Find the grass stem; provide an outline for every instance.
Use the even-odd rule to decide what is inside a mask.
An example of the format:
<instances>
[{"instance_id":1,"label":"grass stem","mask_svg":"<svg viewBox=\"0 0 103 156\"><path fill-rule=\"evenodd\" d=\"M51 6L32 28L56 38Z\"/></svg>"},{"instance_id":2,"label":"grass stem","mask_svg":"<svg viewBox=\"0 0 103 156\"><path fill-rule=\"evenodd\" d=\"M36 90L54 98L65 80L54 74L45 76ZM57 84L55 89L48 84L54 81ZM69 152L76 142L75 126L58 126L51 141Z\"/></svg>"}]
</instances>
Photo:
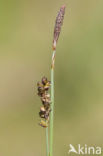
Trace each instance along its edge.
<instances>
[{"instance_id":1,"label":"grass stem","mask_svg":"<svg viewBox=\"0 0 103 156\"><path fill-rule=\"evenodd\" d=\"M46 156L50 155L49 154L49 148L48 135L48 126L46 129Z\"/></svg>"},{"instance_id":2,"label":"grass stem","mask_svg":"<svg viewBox=\"0 0 103 156\"><path fill-rule=\"evenodd\" d=\"M51 107L50 120L50 155L48 156L53 156L53 125L54 111L54 69L55 55L56 51L53 51L52 59L51 72Z\"/></svg>"}]
</instances>

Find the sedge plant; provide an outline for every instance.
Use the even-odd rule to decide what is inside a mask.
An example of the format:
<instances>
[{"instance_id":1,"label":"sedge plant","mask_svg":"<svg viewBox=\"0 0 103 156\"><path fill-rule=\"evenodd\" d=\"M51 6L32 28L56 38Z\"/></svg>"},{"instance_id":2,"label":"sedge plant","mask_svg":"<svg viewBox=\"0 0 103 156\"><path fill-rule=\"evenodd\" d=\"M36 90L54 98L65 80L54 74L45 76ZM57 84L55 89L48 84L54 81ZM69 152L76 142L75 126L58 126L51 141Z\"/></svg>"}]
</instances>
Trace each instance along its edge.
<instances>
[{"instance_id":1,"label":"sedge plant","mask_svg":"<svg viewBox=\"0 0 103 156\"><path fill-rule=\"evenodd\" d=\"M37 83L38 89L38 95L40 96L43 106L41 107L40 108L39 116L42 118L39 124L41 126L45 128L46 130L46 156L53 156L53 129L54 113L54 68L56 52L56 47L57 43L61 30L61 25L62 27L65 11L65 5L63 5L60 9L56 18L54 30L53 43L52 49L53 49L51 65L51 81L50 81L45 77L42 78L41 82L39 82ZM51 95L49 94L49 90L51 86ZM50 134L48 131L48 127L50 127Z\"/></svg>"}]
</instances>

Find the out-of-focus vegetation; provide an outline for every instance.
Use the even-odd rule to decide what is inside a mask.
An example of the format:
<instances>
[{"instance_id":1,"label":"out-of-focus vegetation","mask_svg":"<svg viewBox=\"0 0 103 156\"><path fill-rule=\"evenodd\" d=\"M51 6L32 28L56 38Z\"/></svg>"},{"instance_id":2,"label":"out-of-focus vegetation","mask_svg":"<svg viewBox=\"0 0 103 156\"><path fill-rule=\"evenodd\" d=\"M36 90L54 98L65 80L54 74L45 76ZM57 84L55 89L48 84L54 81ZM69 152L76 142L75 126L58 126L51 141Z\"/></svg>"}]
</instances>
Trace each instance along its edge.
<instances>
[{"instance_id":1,"label":"out-of-focus vegetation","mask_svg":"<svg viewBox=\"0 0 103 156\"><path fill-rule=\"evenodd\" d=\"M45 130L38 125L39 119L38 113L41 104L39 99L36 94L36 83L44 75L50 78L50 67L52 51L51 48L55 18L59 9L62 4L66 4L66 12L61 34L58 42L56 59L55 70L55 102L54 143L54 156L68 155L69 144L77 145L79 142L81 145L88 144L86 145L103 146L103 127L102 123L103 119L103 0L68 0L58 1L27 0L15 1L11 0L9 1L1 1L0 8L0 29L0 104L0 156L32 156L36 155L41 156L45 155Z\"/></svg>"}]
</instances>

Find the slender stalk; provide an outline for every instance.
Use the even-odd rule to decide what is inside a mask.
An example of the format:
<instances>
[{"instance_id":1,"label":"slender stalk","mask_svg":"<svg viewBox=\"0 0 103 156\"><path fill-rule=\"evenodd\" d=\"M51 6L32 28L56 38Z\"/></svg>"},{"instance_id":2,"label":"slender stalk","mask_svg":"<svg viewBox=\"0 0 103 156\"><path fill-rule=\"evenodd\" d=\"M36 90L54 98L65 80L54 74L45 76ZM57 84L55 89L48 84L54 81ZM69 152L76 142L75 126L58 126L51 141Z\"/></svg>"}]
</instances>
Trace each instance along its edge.
<instances>
[{"instance_id":1,"label":"slender stalk","mask_svg":"<svg viewBox=\"0 0 103 156\"><path fill-rule=\"evenodd\" d=\"M48 126L46 129L46 156L50 155L49 154L49 148L48 135Z\"/></svg>"},{"instance_id":2,"label":"slender stalk","mask_svg":"<svg viewBox=\"0 0 103 156\"><path fill-rule=\"evenodd\" d=\"M56 51L54 49L52 57L51 71L51 107L50 120L50 155L48 156L53 156L53 125L54 111L54 69L55 55Z\"/></svg>"},{"instance_id":3,"label":"slender stalk","mask_svg":"<svg viewBox=\"0 0 103 156\"><path fill-rule=\"evenodd\" d=\"M56 18L54 30L53 43L53 53L52 57L51 70L51 106L50 121L50 149L49 156L53 156L53 126L54 110L54 68L55 58L56 50L56 46L61 30L61 25L62 27L65 11L65 5L63 5L60 9Z\"/></svg>"}]
</instances>

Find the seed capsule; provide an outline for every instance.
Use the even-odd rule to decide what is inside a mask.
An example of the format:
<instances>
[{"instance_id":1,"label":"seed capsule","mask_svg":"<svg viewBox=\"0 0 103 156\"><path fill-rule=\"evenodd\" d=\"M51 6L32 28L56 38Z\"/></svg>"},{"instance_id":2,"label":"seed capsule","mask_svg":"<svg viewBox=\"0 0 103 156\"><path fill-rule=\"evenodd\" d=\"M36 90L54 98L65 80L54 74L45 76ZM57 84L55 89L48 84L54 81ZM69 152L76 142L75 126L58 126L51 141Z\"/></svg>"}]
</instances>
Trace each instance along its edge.
<instances>
[{"instance_id":1,"label":"seed capsule","mask_svg":"<svg viewBox=\"0 0 103 156\"><path fill-rule=\"evenodd\" d=\"M41 107L40 110L39 114L41 118L45 118L46 111L44 107Z\"/></svg>"},{"instance_id":2,"label":"seed capsule","mask_svg":"<svg viewBox=\"0 0 103 156\"><path fill-rule=\"evenodd\" d=\"M45 128L48 127L48 123L46 121L42 120L41 120L39 124L41 126Z\"/></svg>"},{"instance_id":3,"label":"seed capsule","mask_svg":"<svg viewBox=\"0 0 103 156\"><path fill-rule=\"evenodd\" d=\"M46 77L43 77L42 80L42 84L45 85L46 85L46 84L48 81Z\"/></svg>"}]
</instances>

